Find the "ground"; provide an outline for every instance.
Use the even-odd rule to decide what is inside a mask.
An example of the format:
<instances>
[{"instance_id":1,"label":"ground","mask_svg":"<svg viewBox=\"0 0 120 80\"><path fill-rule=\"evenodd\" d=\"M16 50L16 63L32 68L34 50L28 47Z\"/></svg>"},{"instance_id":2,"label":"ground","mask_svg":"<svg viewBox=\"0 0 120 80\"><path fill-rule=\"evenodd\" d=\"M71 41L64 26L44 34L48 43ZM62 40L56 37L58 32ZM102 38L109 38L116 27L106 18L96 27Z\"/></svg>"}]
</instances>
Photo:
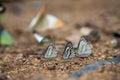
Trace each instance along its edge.
<instances>
[{"instance_id":1,"label":"ground","mask_svg":"<svg viewBox=\"0 0 120 80\"><path fill-rule=\"evenodd\" d=\"M4 3L7 9L7 19L5 27L10 33L12 36L14 40L14 44L10 47L1 47L0 58L0 79L3 80L57 80L64 80L68 79L69 75L72 73L77 71L88 64L99 61L112 58L115 56L120 55L119 45L118 48L114 48L112 43L111 42L112 38L120 40L118 39L120 38L116 38L113 33L120 29L120 24L119 7L120 1L108 0L105 1L101 0L75 0L77 1L71 0L63 0L65 1L57 0L42 0L26 1L25 0L18 2L14 2ZM40 45L42 44L37 44L34 38L33 37L32 33L27 32L27 29L29 24L32 19L37 13L39 11L40 7L43 3L47 3L48 7L48 8L47 12L56 16L62 20L63 20L65 24L61 29L57 29L43 32L39 32L44 36L49 35L49 36L53 36L55 41L56 46L61 46L61 48L58 53L58 57L54 59L50 60L46 59L43 58L43 55L39 54L38 52L46 49L46 46ZM73 58L69 60L63 60L61 57L63 53L65 45L67 41L71 40L71 36L72 34L76 35L80 32L81 28L85 26L88 23L87 27L93 30L96 29L99 31L99 39L93 36L92 38L95 38L95 40L90 40L89 42L92 46L92 55L86 58L78 58L80 57ZM84 74L77 80L93 80L93 76L95 80L101 80L99 79L107 80L105 79L114 80L112 79L119 80L120 78L120 64L109 63L109 64L104 65L99 67L94 70Z\"/></svg>"}]
</instances>

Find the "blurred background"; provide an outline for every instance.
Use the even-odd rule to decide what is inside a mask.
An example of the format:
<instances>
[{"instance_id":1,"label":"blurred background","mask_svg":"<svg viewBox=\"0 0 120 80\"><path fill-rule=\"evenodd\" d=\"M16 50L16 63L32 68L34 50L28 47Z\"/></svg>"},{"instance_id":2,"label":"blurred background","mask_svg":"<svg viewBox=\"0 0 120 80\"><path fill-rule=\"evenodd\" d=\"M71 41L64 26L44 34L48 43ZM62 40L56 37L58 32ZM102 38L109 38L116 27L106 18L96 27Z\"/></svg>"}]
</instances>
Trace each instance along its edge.
<instances>
[{"instance_id":1,"label":"blurred background","mask_svg":"<svg viewBox=\"0 0 120 80\"><path fill-rule=\"evenodd\" d=\"M88 23L95 25L104 29L105 31L105 27L109 29L115 30L118 29L119 24L119 8L120 3L119 1L109 0L104 1L96 0L75 0L77 1L70 0L66 0L63 2L60 0L51 0L53 1L45 0L32 0L28 2L29 1L23 0L2 0L4 1L0 1L6 8L7 17L6 19L5 26L8 30L14 37L18 39L18 38L22 40L20 36L21 36L24 31L25 33L25 31L28 27L33 18L35 17L40 10L43 5L46 4L47 4L47 10L46 8L47 13L51 14L55 16L59 19L65 24L64 27L68 27L69 29L69 25L72 25L73 27L76 25L82 25ZM17 34L19 34L19 38L18 36ZM118 28L115 28L116 27ZM24 40L23 41L24 43Z\"/></svg>"},{"instance_id":2,"label":"blurred background","mask_svg":"<svg viewBox=\"0 0 120 80\"><path fill-rule=\"evenodd\" d=\"M75 26L77 24L79 25L87 23L91 23L97 26L102 28L104 27L108 27L108 29L112 29L110 26L114 27L114 29L118 29L119 24L115 24L119 22L120 15L119 17L120 10L119 12L120 3L119 1L109 0L104 1L94 0L75 0L77 1L69 0L62 1L60 0L51 0L53 1L45 0L36 0L32 1L32 0L28 2L29 1L23 0L1 0L0 2L4 4L7 10L6 11L7 15L6 26L5 26L14 37L14 38L18 38L18 34L22 34L22 31L25 31L28 27L31 21L36 15L39 12L42 5L47 4L47 13L51 14L55 16L60 19L60 20L64 22L65 25L63 26L69 28L69 25ZM21 39L20 35L19 36L19 40ZM23 41L24 43L24 40Z\"/></svg>"}]
</instances>

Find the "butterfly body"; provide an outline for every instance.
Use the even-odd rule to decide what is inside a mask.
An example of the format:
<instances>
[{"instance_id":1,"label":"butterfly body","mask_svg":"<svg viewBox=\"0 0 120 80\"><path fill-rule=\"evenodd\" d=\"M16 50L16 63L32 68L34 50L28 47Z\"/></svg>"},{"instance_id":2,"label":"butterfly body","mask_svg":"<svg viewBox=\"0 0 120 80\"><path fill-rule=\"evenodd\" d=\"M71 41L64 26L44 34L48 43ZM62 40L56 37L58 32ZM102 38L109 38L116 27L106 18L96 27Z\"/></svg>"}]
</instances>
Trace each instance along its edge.
<instances>
[{"instance_id":1,"label":"butterfly body","mask_svg":"<svg viewBox=\"0 0 120 80\"><path fill-rule=\"evenodd\" d=\"M51 59L57 57L57 51L53 43L51 43L48 47L45 53L44 58L49 59Z\"/></svg>"},{"instance_id":2,"label":"butterfly body","mask_svg":"<svg viewBox=\"0 0 120 80\"><path fill-rule=\"evenodd\" d=\"M92 50L92 48L87 42L85 39L86 38L81 37L81 38L78 45L78 51L76 55L76 56L83 57L88 57L92 52L91 48Z\"/></svg>"},{"instance_id":3,"label":"butterfly body","mask_svg":"<svg viewBox=\"0 0 120 80\"><path fill-rule=\"evenodd\" d=\"M69 41L66 45L65 50L64 50L62 58L65 59L69 59L75 57L75 52L73 48L73 44L70 42Z\"/></svg>"}]
</instances>

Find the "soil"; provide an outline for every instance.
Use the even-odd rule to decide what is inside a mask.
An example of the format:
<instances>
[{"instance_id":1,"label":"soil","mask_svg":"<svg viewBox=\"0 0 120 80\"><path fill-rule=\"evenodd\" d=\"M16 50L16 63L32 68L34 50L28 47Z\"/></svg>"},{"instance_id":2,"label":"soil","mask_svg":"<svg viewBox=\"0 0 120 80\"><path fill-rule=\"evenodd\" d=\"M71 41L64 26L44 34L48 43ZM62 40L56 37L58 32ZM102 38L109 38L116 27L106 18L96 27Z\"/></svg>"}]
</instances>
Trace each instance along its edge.
<instances>
[{"instance_id":1,"label":"soil","mask_svg":"<svg viewBox=\"0 0 120 80\"><path fill-rule=\"evenodd\" d=\"M114 44L110 43L113 38L118 40L119 41L120 41L119 37L114 36L114 32L117 32L118 29L120 29L120 17L119 15L120 1L107 0L103 1L97 0L63 0L65 1L57 0L40 0L29 1L23 0L19 2L14 2L4 3L7 9L7 19L5 27L10 33L12 36L14 40L14 44L12 46L8 47L1 47L0 50L0 80L64 80L68 79L69 75L72 73L77 71L88 64L95 62L113 58L115 56L120 55L120 46L117 46L117 48L114 48ZM48 35L53 37L54 40L57 48L57 46L61 46L61 49L59 50L57 58L49 60L50 59L44 59L43 54L39 54L39 52L44 50L48 47L47 46L40 44L37 43L34 38L32 33L27 32L27 29L29 24L32 19L37 13L39 10L42 3L47 3L48 7L48 11L47 12L56 16L65 22L65 24L61 29L47 30L49 31L40 32L41 35L46 36ZM82 26L83 27L85 26L93 30L96 29L99 31L98 37L94 36L89 40L88 41L92 46L92 53L89 57L85 58L81 58L77 57L67 60L63 60L61 57L63 53L65 45L68 40L67 37L71 36L73 33L77 35L80 31ZM95 80L101 80L99 79L105 80L109 79L110 80L114 80L112 79L119 80L120 78L120 64L109 63L109 64L104 65L97 68L96 69L84 74L80 77L79 76L78 80L93 80L93 76ZM75 79L69 79L72 80L77 80ZM95 38L95 40L91 39Z\"/></svg>"}]
</instances>

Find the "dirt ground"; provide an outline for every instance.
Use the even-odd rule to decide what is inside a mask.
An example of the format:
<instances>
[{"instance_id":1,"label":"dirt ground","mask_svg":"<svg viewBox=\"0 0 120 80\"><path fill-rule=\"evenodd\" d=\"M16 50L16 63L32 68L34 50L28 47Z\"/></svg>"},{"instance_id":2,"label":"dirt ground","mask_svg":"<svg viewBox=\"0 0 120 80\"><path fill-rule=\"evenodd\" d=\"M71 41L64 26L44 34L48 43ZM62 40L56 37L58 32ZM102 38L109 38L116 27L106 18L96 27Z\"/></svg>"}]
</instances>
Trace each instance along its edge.
<instances>
[{"instance_id":1,"label":"dirt ground","mask_svg":"<svg viewBox=\"0 0 120 80\"><path fill-rule=\"evenodd\" d=\"M0 80L67 80L70 74L77 71L88 64L95 62L113 58L115 56L120 55L120 45L117 45L117 48L113 48L115 44L111 43L112 38L113 39L117 39L119 43L116 44L120 44L120 37L114 35L114 33L118 31L119 28L120 30L120 18L119 13L120 5L120 1L108 0L63 0L65 1L59 0L32 0L28 1L26 0L22 0L24 1L16 2L12 2L4 3L7 9L7 19L5 28L9 31L12 36L14 40L14 44L10 47L1 47L0 50ZM47 12L56 16L65 22L65 24L61 29L57 29L43 32L39 32L44 36L49 35L49 36L53 36L55 41L56 46L61 46L61 50L60 48L57 58L51 60L45 59L44 59L42 54L39 54L39 52L45 50L46 46L39 44L38 45L33 37L33 34L28 32L27 31L28 26L33 17L36 15L40 8L43 3L47 3L48 7L48 8ZM81 29L81 28L86 27L93 30L95 29L99 32L97 36L93 36L92 38L88 39L88 41L93 47L92 51L92 55L86 58L82 58L76 57L69 60L63 60L61 57L63 53L66 42L69 41L68 36L71 40L73 34L76 35L80 35L79 33ZM72 80L108 80L106 79L113 80L119 80L120 78L120 64L109 63L109 64L104 65L97 68L96 69L84 74L80 77L77 79L69 79Z\"/></svg>"}]
</instances>

